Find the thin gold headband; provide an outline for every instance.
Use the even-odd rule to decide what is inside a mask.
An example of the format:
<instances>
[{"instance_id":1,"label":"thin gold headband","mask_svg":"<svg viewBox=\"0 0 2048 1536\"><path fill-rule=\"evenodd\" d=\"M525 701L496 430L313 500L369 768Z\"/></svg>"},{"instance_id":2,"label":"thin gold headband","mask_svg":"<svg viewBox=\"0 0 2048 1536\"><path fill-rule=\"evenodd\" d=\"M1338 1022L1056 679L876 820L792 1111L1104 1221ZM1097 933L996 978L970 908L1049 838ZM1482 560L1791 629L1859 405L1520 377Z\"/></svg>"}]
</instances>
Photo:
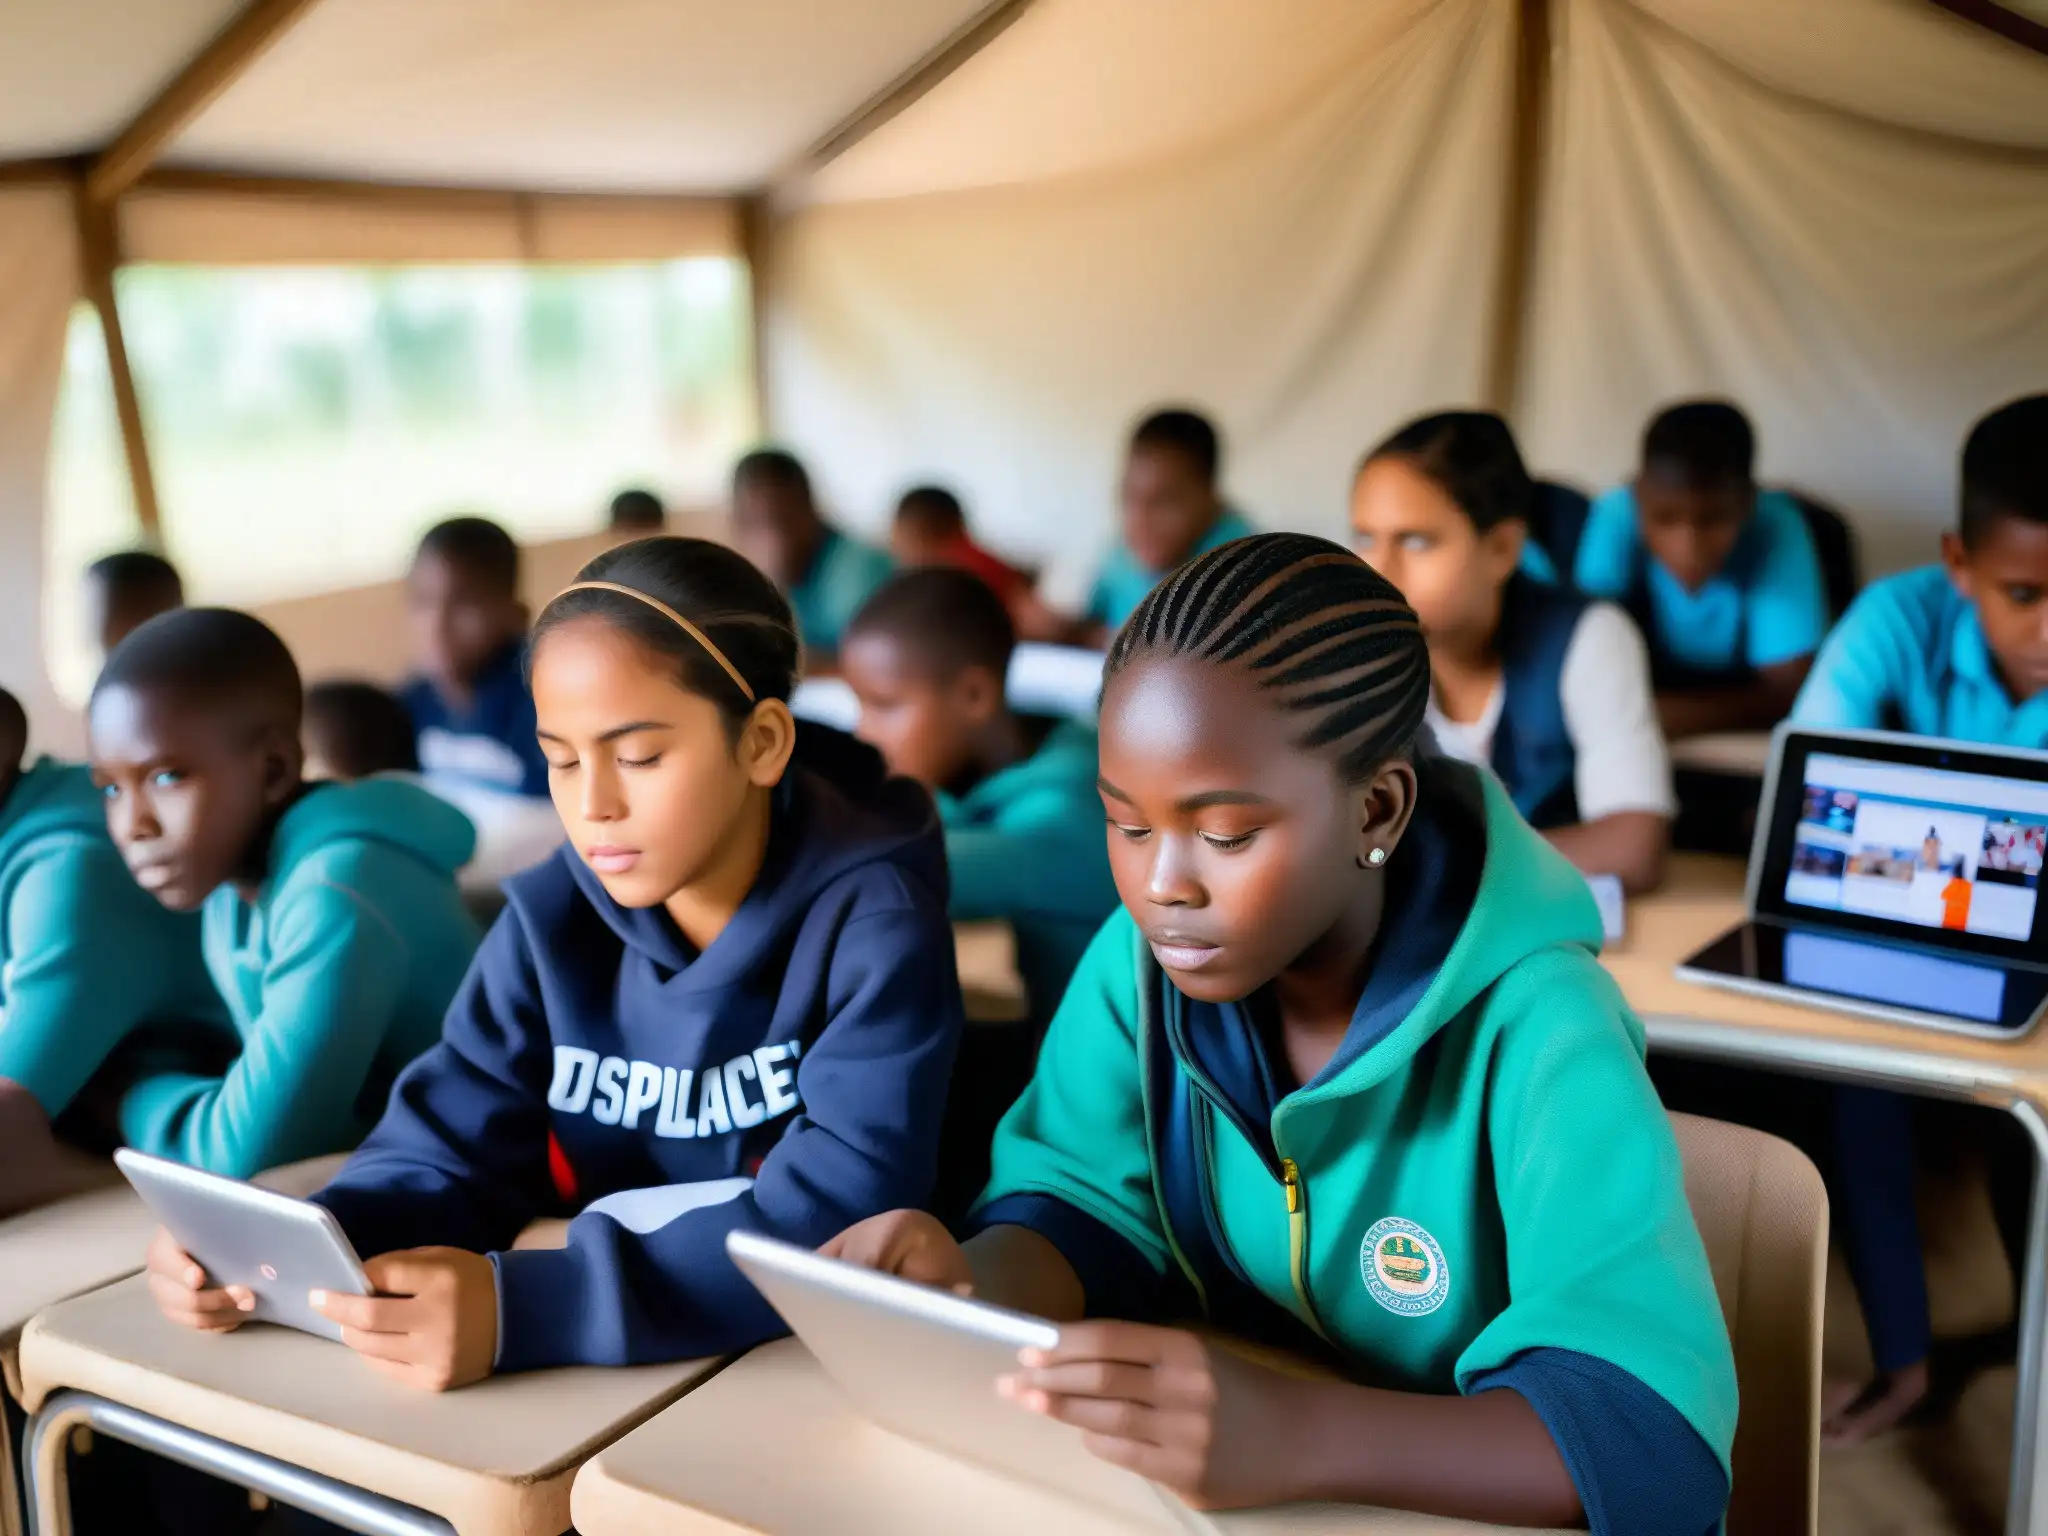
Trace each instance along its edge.
<instances>
[{"instance_id":1,"label":"thin gold headband","mask_svg":"<svg viewBox=\"0 0 2048 1536\"><path fill-rule=\"evenodd\" d=\"M676 624L702 648L726 673L750 703L756 702L756 693L728 658L700 628L664 602L648 594L626 585L603 581L581 581L564 588L549 604L573 592L589 590L614 592L634 599L658 611Z\"/></svg>"}]
</instances>

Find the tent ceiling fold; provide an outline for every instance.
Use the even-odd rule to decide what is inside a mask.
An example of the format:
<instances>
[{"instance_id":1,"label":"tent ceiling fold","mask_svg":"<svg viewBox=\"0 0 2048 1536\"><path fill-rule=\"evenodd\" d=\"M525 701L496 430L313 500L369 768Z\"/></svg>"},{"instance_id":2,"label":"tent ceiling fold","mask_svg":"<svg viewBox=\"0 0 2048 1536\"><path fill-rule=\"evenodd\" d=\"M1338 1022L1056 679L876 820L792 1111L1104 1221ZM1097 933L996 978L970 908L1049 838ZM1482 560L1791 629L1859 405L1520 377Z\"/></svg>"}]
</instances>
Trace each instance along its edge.
<instances>
[{"instance_id":1,"label":"tent ceiling fold","mask_svg":"<svg viewBox=\"0 0 2048 1536\"><path fill-rule=\"evenodd\" d=\"M987 0L893 0L882 6L831 0L577 0L322 0L185 130L164 161L256 173L565 191L729 193L756 188L978 13Z\"/></svg>"}]
</instances>

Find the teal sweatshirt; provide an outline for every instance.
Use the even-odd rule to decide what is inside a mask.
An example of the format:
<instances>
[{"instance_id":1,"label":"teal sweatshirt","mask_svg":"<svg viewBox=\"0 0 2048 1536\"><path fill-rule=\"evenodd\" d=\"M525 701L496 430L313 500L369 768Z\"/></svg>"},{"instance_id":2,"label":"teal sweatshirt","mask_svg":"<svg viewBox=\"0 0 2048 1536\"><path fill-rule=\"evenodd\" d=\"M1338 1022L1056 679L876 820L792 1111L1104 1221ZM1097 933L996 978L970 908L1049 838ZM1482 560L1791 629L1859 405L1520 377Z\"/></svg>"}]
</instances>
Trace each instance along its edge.
<instances>
[{"instance_id":1,"label":"teal sweatshirt","mask_svg":"<svg viewBox=\"0 0 2048 1536\"><path fill-rule=\"evenodd\" d=\"M1360 1008L1335 1058L1307 1085L1293 1085L1264 1043L1274 1022L1260 997L1220 1007L1192 1002L1170 985L1126 911L1112 917L1089 950L1045 1041L1034 1081L999 1129L978 1222L1039 1229L1076 1265L1093 1312L1142 1315L1115 1270L1154 1276L1230 1330L1328 1352L1364 1381L1434 1394L1520 1388L1554 1431L1596 1530L1711 1530L1719 1522L1737 1410L1732 1354L1703 1247L1686 1202L1677 1143L1643 1067L1644 1031L1596 959L1602 925L1584 879L1522 821L1493 777L1431 761L1420 808L1390 870L1388 912Z\"/></svg>"},{"instance_id":2,"label":"teal sweatshirt","mask_svg":"<svg viewBox=\"0 0 2048 1536\"><path fill-rule=\"evenodd\" d=\"M1032 1019L1041 1029L1050 1020L1083 953L1118 899L1107 860L1104 814L1097 788L1097 738L1092 728L1065 721L1055 727L1032 756L988 777L964 796L938 795L952 885L949 914L956 920L1004 919L1012 924Z\"/></svg>"},{"instance_id":3,"label":"teal sweatshirt","mask_svg":"<svg viewBox=\"0 0 2048 1536\"><path fill-rule=\"evenodd\" d=\"M52 1117L61 1113L111 1051L139 1027L214 1029L225 1022L224 1011L201 958L199 918L170 913L135 884L107 833L103 800L85 768L42 759L21 775L0 807L0 1076L24 1085Z\"/></svg>"},{"instance_id":4,"label":"teal sweatshirt","mask_svg":"<svg viewBox=\"0 0 2048 1536\"><path fill-rule=\"evenodd\" d=\"M313 787L281 819L274 834L266 877L253 904L230 885L214 891L203 907L203 954L241 1040L240 1054L223 1078L169 1072L136 1082L122 1100L122 1131L130 1146L243 1178L278 1164L352 1147L376 1123L398 1070L439 1040L444 1015L481 937L457 889L455 873L472 855L476 835L466 817L421 788L399 780L373 780Z\"/></svg>"}]
</instances>

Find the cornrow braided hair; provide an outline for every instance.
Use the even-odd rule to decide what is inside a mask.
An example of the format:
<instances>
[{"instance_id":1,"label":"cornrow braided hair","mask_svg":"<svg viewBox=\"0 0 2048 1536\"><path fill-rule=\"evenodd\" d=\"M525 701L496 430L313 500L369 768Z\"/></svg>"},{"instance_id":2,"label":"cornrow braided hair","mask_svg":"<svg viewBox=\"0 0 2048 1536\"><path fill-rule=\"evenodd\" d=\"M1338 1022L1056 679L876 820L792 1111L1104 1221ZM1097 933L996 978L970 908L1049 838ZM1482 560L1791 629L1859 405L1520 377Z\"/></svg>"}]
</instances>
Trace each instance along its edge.
<instances>
[{"instance_id":1,"label":"cornrow braided hair","mask_svg":"<svg viewBox=\"0 0 2048 1536\"><path fill-rule=\"evenodd\" d=\"M1105 683L1140 656L1185 657L1249 668L1262 688L1276 691L1281 709L1313 717L1299 743L1307 750L1334 749L1345 782L1360 783L1386 762L1409 753L1422 729L1432 681L1428 653L1417 616L1395 588L1360 558L1338 544L1308 534L1270 533L1233 541L1178 568L1145 598L1114 639L1105 666Z\"/></svg>"}]
</instances>

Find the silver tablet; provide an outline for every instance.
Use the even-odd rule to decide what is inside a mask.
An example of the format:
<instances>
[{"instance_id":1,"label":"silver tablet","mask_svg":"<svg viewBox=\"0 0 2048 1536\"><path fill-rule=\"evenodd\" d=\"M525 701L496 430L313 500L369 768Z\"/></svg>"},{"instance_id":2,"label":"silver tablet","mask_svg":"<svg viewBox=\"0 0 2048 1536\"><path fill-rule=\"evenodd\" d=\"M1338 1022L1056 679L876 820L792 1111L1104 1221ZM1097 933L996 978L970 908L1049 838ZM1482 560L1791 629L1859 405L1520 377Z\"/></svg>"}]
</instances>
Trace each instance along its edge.
<instances>
[{"instance_id":1,"label":"silver tablet","mask_svg":"<svg viewBox=\"0 0 2048 1536\"><path fill-rule=\"evenodd\" d=\"M244 1285L258 1298L252 1317L338 1340L342 1329L309 1307L308 1292L317 1289L363 1296L373 1292L354 1250L330 1212L308 1202L137 1151L122 1149L114 1154L116 1165L184 1250L204 1268L213 1285Z\"/></svg>"},{"instance_id":2,"label":"silver tablet","mask_svg":"<svg viewBox=\"0 0 2048 1536\"><path fill-rule=\"evenodd\" d=\"M957 1296L812 1253L805 1249L741 1230L727 1236L727 1253L806 1345L842 1394L862 1416L898 1434L1158 1528L1163 1514L1183 1529L1191 1512L1153 1484L1088 1454L1076 1429L1026 1411L996 1394L996 1378L1017 1370L1020 1349L1056 1345L1060 1330L1047 1320Z\"/></svg>"}]
</instances>

